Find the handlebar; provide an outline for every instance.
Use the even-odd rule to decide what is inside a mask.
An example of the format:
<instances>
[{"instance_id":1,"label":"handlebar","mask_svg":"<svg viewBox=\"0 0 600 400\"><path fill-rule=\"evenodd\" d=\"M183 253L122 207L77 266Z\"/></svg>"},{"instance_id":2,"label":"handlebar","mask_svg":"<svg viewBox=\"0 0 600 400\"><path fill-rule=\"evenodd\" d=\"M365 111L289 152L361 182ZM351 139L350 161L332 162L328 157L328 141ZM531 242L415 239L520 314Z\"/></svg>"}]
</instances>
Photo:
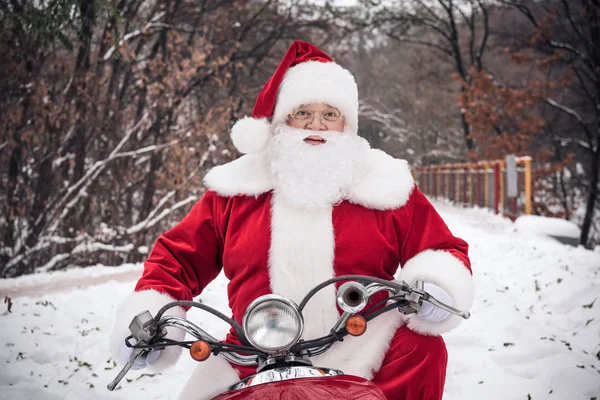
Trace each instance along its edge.
<instances>
[{"instance_id":1,"label":"handlebar","mask_svg":"<svg viewBox=\"0 0 600 400\"><path fill-rule=\"evenodd\" d=\"M249 343L242 328L237 322L211 307L201 303L192 301L174 301L163 306L153 319L147 310L135 317L130 326L132 333L126 340L126 345L134 349L127 363L117 376L107 387L112 392L129 370L137 358L153 350L175 345L190 348L193 342L177 342L164 337L166 333L166 327L175 327L183 330L198 339L209 343L213 355L221 354L230 362L244 366L254 366L267 359L270 355L253 347ZM298 307L300 314L313 296L320 290L331 284L342 281L356 281L363 285L369 300L375 293L387 290L390 294L387 298L372 305L361 313L367 322L386 312L396 309L405 314L411 314L418 311L423 301L427 301L437 307L465 319L471 317L469 312L459 310L440 301L422 289L422 285L412 287L404 282L397 282L359 275L346 275L330 279L313 288L302 300ZM163 315L167 310L178 306L196 307L211 313L232 326L242 344L241 346L222 343L198 326L183 318ZM312 357L324 353L335 343L342 340L348 333L345 327L347 321L354 313L344 312L332 328L329 334L319 338L308 340L301 340L289 349L289 354ZM128 342L131 337L136 337L137 344L133 345Z\"/></svg>"}]
</instances>

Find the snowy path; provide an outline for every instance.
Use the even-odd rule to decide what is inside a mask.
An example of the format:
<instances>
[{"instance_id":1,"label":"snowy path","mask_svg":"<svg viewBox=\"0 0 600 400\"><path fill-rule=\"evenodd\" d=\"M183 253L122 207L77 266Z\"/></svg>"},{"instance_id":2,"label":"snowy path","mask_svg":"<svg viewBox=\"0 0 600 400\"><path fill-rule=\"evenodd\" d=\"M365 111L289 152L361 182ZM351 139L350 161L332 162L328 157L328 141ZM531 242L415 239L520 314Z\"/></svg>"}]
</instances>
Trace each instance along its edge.
<instances>
[{"instance_id":1,"label":"snowy path","mask_svg":"<svg viewBox=\"0 0 600 400\"><path fill-rule=\"evenodd\" d=\"M516 230L512 223L482 210L465 210L442 203L435 203L453 232L469 242L477 288L477 296L472 318L455 331L445 336L450 355L445 400L522 399L588 400L600 397L600 300L600 253L562 245L552 240ZM195 364L186 356L173 370L158 376L150 376L142 371L130 373L117 391L110 393L104 387L118 372L107 351L107 337L116 305L133 287L141 266L127 266L118 270L101 267L0 281L0 295L12 297L12 313L5 313L6 304L2 305L0 320L2 339L0 346L0 399L176 399L178 391ZM204 302L227 311L224 295L226 280L221 276L200 296ZM228 327L195 311L192 318L219 338Z\"/></svg>"}]
</instances>

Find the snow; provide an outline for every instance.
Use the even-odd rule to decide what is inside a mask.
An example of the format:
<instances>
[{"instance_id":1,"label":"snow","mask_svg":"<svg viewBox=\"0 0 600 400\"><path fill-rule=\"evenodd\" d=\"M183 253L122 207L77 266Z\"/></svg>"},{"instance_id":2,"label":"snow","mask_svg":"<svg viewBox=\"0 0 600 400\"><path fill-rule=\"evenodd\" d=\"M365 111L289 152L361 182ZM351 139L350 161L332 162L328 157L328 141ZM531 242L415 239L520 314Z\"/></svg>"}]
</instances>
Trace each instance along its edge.
<instances>
[{"instance_id":1,"label":"snow","mask_svg":"<svg viewBox=\"0 0 600 400\"><path fill-rule=\"evenodd\" d=\"M515 226L521 231L523 231L557 237L565 237L578 239L581 234L579 227L573 222L564 219L530 215L518 217L515 222Z\"/></svg>"},{"instance_id":2,"label":"snow","mask_svg":"<svg viewBox=\"0 0 600 400\"><path fill-rule=\"evenodd\" d=\"M436 201L436 206L454 233L469 241L477 292L471 318L454 331L444 336L450 353L444 400L519 399L545 399L570 400L600 398L600 279L600 254L582 248L563 245L552 239L531 232L485 210L460 208ZM115 392L107 392L106 386L118 372L107 350L107 340L116 306L133 288L141 270L141 265L127 265L119 268L97 267L70 270L62 273L41 274L0 281L0 295L12 297L12 312L0 314L0 328L4 339L0 346L0 360L3 366L0 376L0 399L130 399L145 398L175 399L195 364L186 354L172 370L153 376L143 371L131 371ZM203 302L228 313L225 295L226 279L221 274L200 296ZM189 317L213 335L222 338L228 327L217 319L194 309Z\"/></svg>"}]
</instances>

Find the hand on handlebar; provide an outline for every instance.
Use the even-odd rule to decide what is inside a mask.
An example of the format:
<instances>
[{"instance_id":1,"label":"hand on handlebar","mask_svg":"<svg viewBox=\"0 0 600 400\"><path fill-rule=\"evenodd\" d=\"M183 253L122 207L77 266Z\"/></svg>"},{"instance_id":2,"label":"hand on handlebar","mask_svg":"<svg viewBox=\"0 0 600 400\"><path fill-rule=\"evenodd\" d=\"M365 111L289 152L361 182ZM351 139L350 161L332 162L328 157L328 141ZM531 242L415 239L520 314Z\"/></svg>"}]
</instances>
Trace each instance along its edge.
<instances>
[{"instance_id":1,"label":"hand on handlebar","mask_svg":"<svg viewBox=\"0 0 600 400\"><path fill-rule=\"evenodd\" d=\"M421 319L433 322L439 322L445 320L450 314L449 312L433 305L425 300L424 300L417 314ZM424 290L436 299L450 306L453 306L453 301L450 295L443 289L432 283L424 282Z\"/></svg>"},{"instance_id":2,"label":"hand on handlebar","mask_svg":"<svg viewBox=\"0 0 600 400\"><path fill-rule=\"evenodd\" d=\"M137 370L145 368L149 365L155 364L158 360L161 354L161 350L153 350L136 358L131 367L132 370ZM123 340L120 349L120 356L119 356L121 364L124 365L128 362L134 350L134 348L127 346ZM134 346L137 342L133 337L129 342Z\"/></svg>"}]
</instances>

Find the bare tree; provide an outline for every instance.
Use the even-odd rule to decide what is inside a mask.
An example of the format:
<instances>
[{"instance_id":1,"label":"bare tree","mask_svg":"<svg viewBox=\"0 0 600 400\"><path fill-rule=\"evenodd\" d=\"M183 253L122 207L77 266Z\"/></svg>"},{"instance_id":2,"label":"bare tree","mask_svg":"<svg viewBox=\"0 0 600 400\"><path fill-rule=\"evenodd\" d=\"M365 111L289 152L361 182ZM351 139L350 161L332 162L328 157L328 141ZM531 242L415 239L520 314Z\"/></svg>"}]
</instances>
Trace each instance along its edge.
<instances>
[{"instance_id":1,"label":"bare tree","mask_svg":"<svg viewBox=\"0 0 600 400\"><path fill-rule=\"evenodd\" d=\"M389 6L381 6L377 7L369 1L360 2L368 9L375 10L370 12L362 25L379 29L389 37L399 42L421 46L441 54L453 63L456 74L461 81L471 82L472 78L469 66L473 66L478 71L484 70L483 56L486 49L489 33L489 13L487 4L482 0L400 0ZM463 110L459 110L465 143L469 150L474 149L475 144L470 135L471 129L465 117Z\"/></svg>"},{"instance_id":2,"label":"bare tree","mask_svg":"<svg viewBox=\"0 0 600 400\"><path fill-rule=\"evenodd\" d=\"M113 3L78 0L39 3L27 0L16 0L3 6L0 49L7 57L4 76L0 80L0 122L3 127L0 138L0 203L3 209L0 218L0 275L4 277L94 263L119 264L143 259L155 237L179 219L203 191L201 177L214 164L236 157L228 135L231 123L252 108L247 99L255 96L267 74L272 72L271 58L277 59L290 43L289 39L327 31L328 23L319 17L318 9L303 1L294 1L283 7L277 1L229 0L198 2L190 0L143 2L136 0L123 0Z\"/></svg>"},{"instance_id":3,"label":"bare tree","mask_svg":"<svg viewBox=\"0 0 600 400\"><path fill-rule=\"evenodd\" d=\"M519 11L531 24L533 31L527 43L521 43L521 47L534 50L536 55L545 63L555 65L562 74L572 75L572 84L550 94L544 100L548 107L570 120L569 130L565 132L556 132L557 140L574 149L578 154L582 154L586 167L586 205L582 223L581 244L590 246L591 231L594 221L594 214L598 207L599 199L600 153L600 3L596 0L556 0L544 2L537 2L521 0L502 0L503 3Z\"/></svg>"}]
</instances>

